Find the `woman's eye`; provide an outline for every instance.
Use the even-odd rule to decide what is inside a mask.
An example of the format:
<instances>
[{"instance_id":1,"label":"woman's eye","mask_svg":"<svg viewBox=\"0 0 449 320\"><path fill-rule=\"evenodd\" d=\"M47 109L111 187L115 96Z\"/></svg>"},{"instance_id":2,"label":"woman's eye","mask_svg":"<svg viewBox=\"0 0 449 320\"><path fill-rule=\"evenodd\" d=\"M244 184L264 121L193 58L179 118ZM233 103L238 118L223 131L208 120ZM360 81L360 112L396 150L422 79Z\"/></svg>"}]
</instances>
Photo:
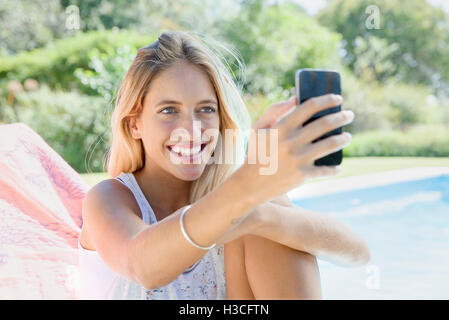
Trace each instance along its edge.
<instances>
[{"instance_id":1,"label":"woman's eye","mask_svg":"<svg viewBox=\"0 0 449 320\"><path fill-rule=\"evenodd\" d=\"M207 113L211 113L215 112L215 108L207 106L208 107L204 107L201 109L205 109L208 110Z\"/></svg>"},{"instance_id":2,"label":"woman's eye","mask_svg":"<svg viewBox=\"0 0 449 320\"><path fill-rule=\"evenodd\" d=\"M159 112L165 114L170 114L174 112L163 112L166 110L174 110L174 108L172 107L167 107L163 109Z\"/></svg>"},{"instance_id":3,"label":"woman's eye","mask_svg":"<svg viewBox=\"0 0 449 320\"><path fill-rule=\"evenodd\" d=\"M176 113L174 107L167 107L160 110L160 113L165 114L169 114ZM204 112L209 113L214 113L216 111L214 107L206 106L208 107L204 107L200 109L203 110L207 110Z\"/></svg>"}]
</instances>

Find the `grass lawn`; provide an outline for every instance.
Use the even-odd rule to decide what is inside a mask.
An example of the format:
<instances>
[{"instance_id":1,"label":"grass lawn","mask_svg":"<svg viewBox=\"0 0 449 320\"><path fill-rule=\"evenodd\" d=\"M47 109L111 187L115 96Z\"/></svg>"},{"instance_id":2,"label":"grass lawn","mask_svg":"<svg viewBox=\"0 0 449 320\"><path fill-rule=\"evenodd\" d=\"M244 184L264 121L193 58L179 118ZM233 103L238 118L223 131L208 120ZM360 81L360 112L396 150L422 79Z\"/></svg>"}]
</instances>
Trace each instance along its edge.
<instances>
[{"instance_id":1,"label":"grass lawn","mask_svg":"<svg viewBox=\"0 0 449 320\"><path fill-rule=\"evenodd\" d=\"M315 183L321 181L333 179L338 179L346 177L378 172L415 167L421 167L444 166L449 167L449 158L445 157L428 158L424 157L353 157L351 158L343 158L342 166L343 170L338 176L305 182L306 183ZM107 173L92 173L88 174L81 174L81 176L88 184L92 186L105 179L109 178Z\"/></svg>"}]
</instances>

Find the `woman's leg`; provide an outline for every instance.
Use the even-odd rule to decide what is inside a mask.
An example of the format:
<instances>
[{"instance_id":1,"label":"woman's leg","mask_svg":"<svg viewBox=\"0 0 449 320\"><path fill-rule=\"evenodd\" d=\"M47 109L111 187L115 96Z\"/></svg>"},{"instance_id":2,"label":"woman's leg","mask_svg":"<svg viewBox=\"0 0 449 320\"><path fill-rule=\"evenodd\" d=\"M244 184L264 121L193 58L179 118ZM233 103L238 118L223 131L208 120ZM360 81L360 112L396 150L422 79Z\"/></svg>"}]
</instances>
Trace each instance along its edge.
<instances>
[{"instance_id":1,"label":"woman's leg","mask_svg":"<svg viewBox=\"0 0 449 320\"><path fill-rule=\"evenodd\" d=\"M307 253L295 250L283 245L265 238L253 235L247 235L243 237L245 267L249 285L256 299L321 299L321 286L318 266L316 257Z\"/></svg>"},{"instance_id":2,"label":"woman's leg","mask_svg":"<svg viewBox=\"0 0 449 320\"><path fill-rule=\"evenodd\" d=\"M248 281L245 264L244 241L244 236L224 244L224 256L226 280L226 297L230 300L238 300L240 299L251 300L255 299Z\"/></svg>"},{"instance_id":3,"label":"woman's leg","mask_svg":"<svg viewBox=\"0 0 449 320\"><path fill-rule=\"evenodd\" d=\"M321 299L321 290L318 266L315 257L307 253L297 251L275 242L255 235L247 235L225 244L225 263L227 294L227 299Z\"/></svg>"}]
</instances>

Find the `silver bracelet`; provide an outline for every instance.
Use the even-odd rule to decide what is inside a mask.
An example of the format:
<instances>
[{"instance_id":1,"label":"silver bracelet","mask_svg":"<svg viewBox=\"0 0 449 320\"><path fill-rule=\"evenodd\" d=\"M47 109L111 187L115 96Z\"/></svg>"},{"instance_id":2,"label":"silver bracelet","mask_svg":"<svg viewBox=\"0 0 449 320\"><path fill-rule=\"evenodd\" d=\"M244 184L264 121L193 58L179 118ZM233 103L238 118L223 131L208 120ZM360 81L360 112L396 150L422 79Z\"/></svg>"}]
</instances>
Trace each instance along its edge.
<instances>
[{"instance_id":1,"label":"silver bracelet","mask_svg":"<svg viewBox=\"0 0 449 320\"><path fill-rule=\"evenodd\" d=\"M183 221L184 214L185 214L187 210L191 207L191 205L187 205L182 211L180 218L180 224L181 230L184 236L188 242L197 248L204 250L209 250L215 247L216 243L215 243L208 247L204 247L200 246L193 242L187 234L184 228Z\"/></svg>"}]
</instances>

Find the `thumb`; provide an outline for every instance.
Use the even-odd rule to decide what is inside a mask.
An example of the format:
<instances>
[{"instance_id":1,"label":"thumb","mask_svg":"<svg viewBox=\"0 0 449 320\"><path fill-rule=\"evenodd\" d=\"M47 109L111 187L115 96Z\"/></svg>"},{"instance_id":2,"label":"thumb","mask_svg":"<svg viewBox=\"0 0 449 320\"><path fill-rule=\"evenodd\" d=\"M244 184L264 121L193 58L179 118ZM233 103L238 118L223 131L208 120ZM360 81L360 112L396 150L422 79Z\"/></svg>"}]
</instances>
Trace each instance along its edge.
<instances>
[{"instance_id":1,"label":"thumb","mask_svg":"<svg viewBox=\"0 0 449 320\"><path fill-rule=\"evenodd\" d=\"M269 128L279 121L282 118L288 114L297 104L297 100L296 96L292 96L292 97L285 101L280 102L273 104L266 109L264 113L259 119L254 122L253 128L258 129L265 128Z\"/></svg>"}]
</instances>

